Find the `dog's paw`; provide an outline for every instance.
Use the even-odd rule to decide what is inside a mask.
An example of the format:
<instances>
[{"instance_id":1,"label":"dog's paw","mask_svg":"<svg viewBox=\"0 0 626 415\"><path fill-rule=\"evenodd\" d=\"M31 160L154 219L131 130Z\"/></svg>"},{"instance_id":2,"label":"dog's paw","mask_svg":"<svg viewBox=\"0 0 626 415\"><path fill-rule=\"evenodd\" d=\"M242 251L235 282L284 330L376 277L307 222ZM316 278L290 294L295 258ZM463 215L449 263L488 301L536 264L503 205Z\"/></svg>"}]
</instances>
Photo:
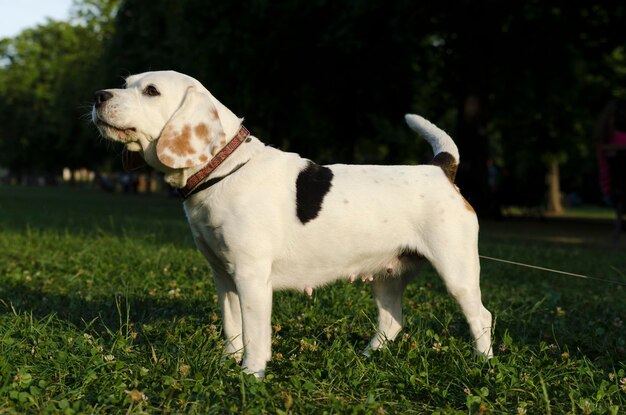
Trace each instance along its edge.
<instances>
[{"instance_id":1,"label":"dog's paw","mask_svg":"<svg viewBox=\"0 0 626 415\"><path fill-rule=\"evenodd\" d=\"M241 365L244 373L252 375L256 377L257 379L264 378L265 374L266 364L264 361L253 361L249 359L244 358L244 359Z\"/></svg>"},{"instance_id":2,"label":"dog's paw","mask_svg":"<svg viewBox=\"0 0 626 415\"><path fill-rule=\"evenodd\" d=\"M367 358L371 358L372 354L378 351L382 347L373 347L370 345L368 345L362 352L361 354L365 357Z\"/></svg>"},{"instance_id":3,"label":"dog's paw","mask_svg":"<svg viewBox=\"0 0 626 415\"><path fill-rule=\"evenodd\" d=\"M225 350L222 354L221 358L223 362L224 361L231 360L231 359L235 360L235 362L239 364L242 360L243 354L241 351L230 352Z\"/></svg>"},{"instance_id":4,"label":"dog's paw","mask_svg":"<svg viewBox=\"0 0 626 415\"><path fill-rule=\"evenodd\" d=\"M249 375L253 375L255 378L260 379L264 378L265 376L265 369L256 370L247 368L247 367L242 368L243 372Z\"/></svg>"},{"instance_id":5,"label":"dog's paw","mask_svg":"<svg viewBox=\"0 0 626 415\"><path fill-rule=\"evenodd\" d=\"M480 358L488 360L492 359L494 357L493 350L490 346L487 350L483 351L482 351L475 349L473 354L475 358Z\"/></svg>"}]
</instances>

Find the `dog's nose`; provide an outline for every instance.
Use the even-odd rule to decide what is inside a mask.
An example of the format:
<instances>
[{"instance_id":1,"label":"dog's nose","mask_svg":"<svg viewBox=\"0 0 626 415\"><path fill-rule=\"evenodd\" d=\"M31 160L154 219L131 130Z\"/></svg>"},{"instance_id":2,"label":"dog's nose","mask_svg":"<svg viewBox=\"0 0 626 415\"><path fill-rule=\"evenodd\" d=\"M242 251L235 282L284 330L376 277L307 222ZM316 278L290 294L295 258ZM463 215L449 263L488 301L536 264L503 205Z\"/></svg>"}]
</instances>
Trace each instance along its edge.
<instances>
[{"instance_id":1,"label":"dog's nose","mask_svg":"<svg viewBox=\"0 0 626 415\"><path fill-rule=\"evenodd\" d=\"M94 93L95 101L95 105L96 107L100 107L103 103L113 97L112 93L105 90L99 90Z\"/></svg>"}]
</instances>

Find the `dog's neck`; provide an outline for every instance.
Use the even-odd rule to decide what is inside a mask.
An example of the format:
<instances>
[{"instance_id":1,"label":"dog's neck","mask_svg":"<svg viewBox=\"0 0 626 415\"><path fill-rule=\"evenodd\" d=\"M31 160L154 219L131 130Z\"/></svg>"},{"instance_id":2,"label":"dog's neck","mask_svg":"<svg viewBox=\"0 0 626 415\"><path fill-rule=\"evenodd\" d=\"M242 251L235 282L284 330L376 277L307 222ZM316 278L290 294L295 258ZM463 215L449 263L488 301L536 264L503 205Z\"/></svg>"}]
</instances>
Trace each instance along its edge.
<instances>
[{"instance_id":1,"label":"dog's neck","mask_svg":"<svg viewBox=\"0 0 626 415\"><path fill-rule=\"evenodd\" d=\"M243 144L250 141L249 137L251 133L242 125L235 136L220 149L207 164L194 174L189 177L184 187L179 188L179 194L185 199L194 193L211 185L216 183L222 180L215 177L209 180L209 178L216 169L221 165ZM221 177L223 178L240 168L246 162L242 162L229 173ZM201 183L202 185L198 187Z\"/></svg>"}]
</instances>

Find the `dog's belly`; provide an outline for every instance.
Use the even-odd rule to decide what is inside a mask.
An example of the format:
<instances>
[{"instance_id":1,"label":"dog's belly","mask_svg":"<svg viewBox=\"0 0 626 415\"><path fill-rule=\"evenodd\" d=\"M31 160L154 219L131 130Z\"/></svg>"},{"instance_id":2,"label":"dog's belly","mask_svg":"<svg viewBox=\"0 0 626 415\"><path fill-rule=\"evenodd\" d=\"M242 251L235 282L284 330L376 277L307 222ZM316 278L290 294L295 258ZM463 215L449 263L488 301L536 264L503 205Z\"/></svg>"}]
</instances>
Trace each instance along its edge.
<instances>
[{"instance_id":1,"label":"dog's belly","mask_svg":"<svg viewBox=\"0 0 626 415\"><path fill-rule=\"evenodd\" d=\"M273 263L271 280L275 290L290 289L301 291L308 287L313 288L339 280L353 281L360 279L364 280L376 278L384 278L395 277L415 265L418 258L417 254L398 254L394 252L382 252L372 255L359 255L345 256L339 260L320 260L304 257L294 261L286 260L278 260Z\"/></svg>"},{"instance_id":2,"label":"dog's belly","mask_svg":"<svg viewBox=\"0 0 626 415\"><path fill-rule=\"evenodd\" d=\"M355 212L341 200L341 207L328 212L321 211L320 217L303 226L295 226L285 242L285 249L280 250L272 265L272 285L278 289L292 289L301 290L307 287L315 287L341 279L396 276L402 272L428 249L423 238L428 231L424 229L419 208L414 208L412 212L402 208L396 209L384 209L374 201L369 201L370 209L365 212Z\"/></svg>"}]
</instances>

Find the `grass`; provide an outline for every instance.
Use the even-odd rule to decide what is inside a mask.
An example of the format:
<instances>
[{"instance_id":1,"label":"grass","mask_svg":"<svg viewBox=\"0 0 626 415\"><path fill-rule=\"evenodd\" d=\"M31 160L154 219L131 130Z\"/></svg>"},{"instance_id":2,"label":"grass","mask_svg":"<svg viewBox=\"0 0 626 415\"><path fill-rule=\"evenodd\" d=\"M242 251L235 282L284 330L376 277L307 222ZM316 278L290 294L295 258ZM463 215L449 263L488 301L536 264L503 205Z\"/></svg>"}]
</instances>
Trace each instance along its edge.
<instances>
[{"instance_id":1,"label":"grass","mask_svg":"<svg viewBox=\"0 0 626 415\"><path fill-rule=\"evenodd\" d=\"M338 284L315 292L313 300L292 291L274 295L274 358L263 381L244 375L233 361L222 361L221 321L215 291L206 262L194 248L179 200L156 196L111 195L85 189L0 187L0 413L132 414L136 413L419 414L423 413L456 414L495 413L506 414L617 414L626 412L626 288L619 286L585 281L483 261L482 286L484 301L495 317L495 358L488 362L473 356L468 329L459 311L429 266L408 289L405 297L406 327L395 343L368 359L360 355L374 329L375 309L366 283ZM617 248L608 245L610 225L516 221L482 223L481 253L626 282L626 260L623 245Z\"/></svg>"}]
</instances>

